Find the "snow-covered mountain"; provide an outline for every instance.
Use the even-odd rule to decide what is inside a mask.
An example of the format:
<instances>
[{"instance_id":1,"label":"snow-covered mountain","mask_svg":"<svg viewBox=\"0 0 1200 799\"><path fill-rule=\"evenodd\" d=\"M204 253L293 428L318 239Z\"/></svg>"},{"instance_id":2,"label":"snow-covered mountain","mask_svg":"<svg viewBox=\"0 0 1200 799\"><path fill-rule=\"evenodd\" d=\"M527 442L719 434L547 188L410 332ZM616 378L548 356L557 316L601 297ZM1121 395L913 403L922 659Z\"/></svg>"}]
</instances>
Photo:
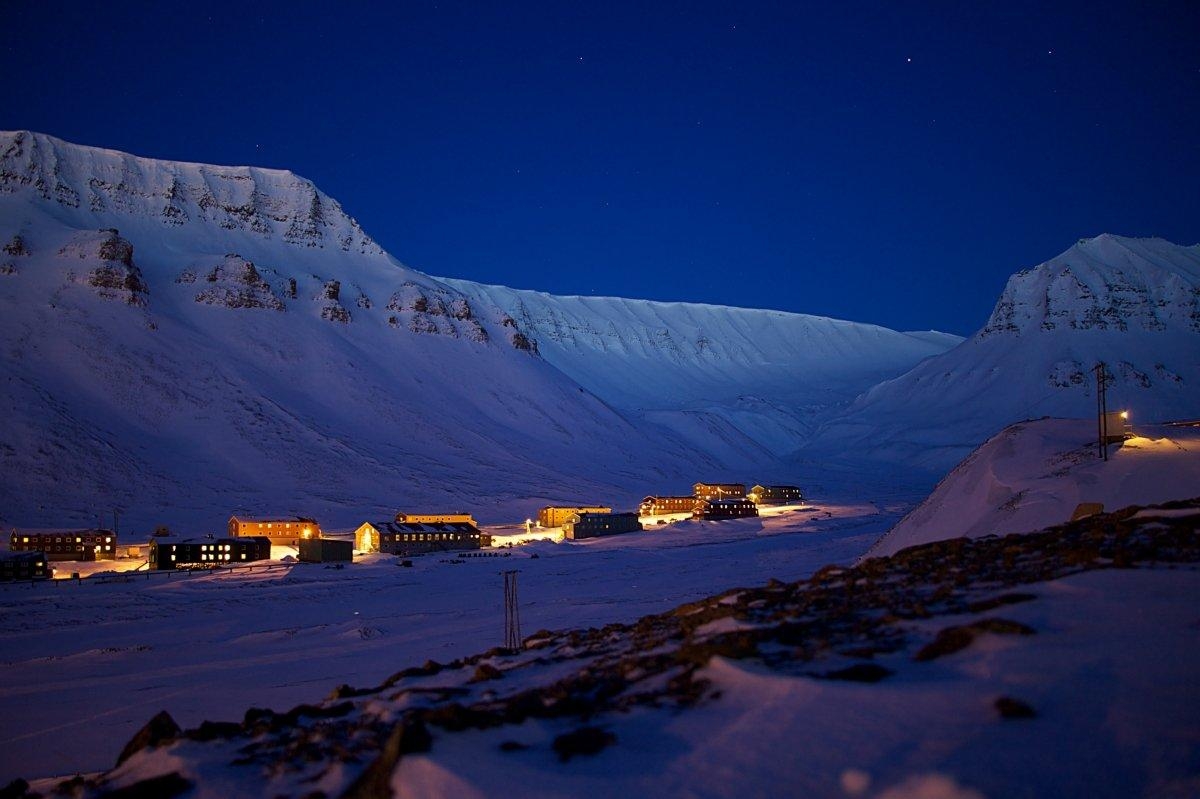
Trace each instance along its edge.
<instances>
[{"instance_id":1,"label":"snow-covered mountain","mask_svg":"<svg viewBox=\"0 0 1200 799\"><path fill-rule=\"evenodd\" d=\"M1100 503L1109 512L1133 505L1154 504L1191 498L1200 493L1200 429L1189 427L1141 426L1134 437L1111 447L1109 461L1101 460L1096 449L1094 423L1090 420L1045 419L1011 425L987 441L945 477L932 494L872 547L867 557L889 556L904 548L951 538L1024 533L1067 522L1079 503Z\"/></svg>"},{"instance_id":2,"label":"snow-covered mountain","mask_svg":"<svg viewBox=\"0 0 1200 799\"><path fill-rule=\"evenodd\" d=\"M108 519L114 509L134 529L162 522L213 530L231 513L311 513L330 525L348 525L407 506L469 508L482 518L523 517L546 500L629 504L644 493L681 490L695 479L786 479L786 469L775 456L802 435L812 406L841 401L947 345L941 338L784 314L634 301L545 300L566 309L594 303L584 327L626 330L609 341L629 347L618 360L596 361L595 377L564 353L568 338L545 329L545 358L537 354L544 318L580 321L563 310L557 317L528 300L517 319L503 290L453 286L406 267L382 250L338 204L308 181L287 171L180 163L73 145L39 133L0 133L0 414L0 522L49 525ZM671 399L654 405L636 400L657 395Z\"/></svg>"},{"instance_id":3,"label":"snow-covered mountain","mask_svg":"<svg viewBox=\"0 0 1200 799\"><path fill-rule=\"evenodd\" d=\"M1135 423L1200 416L1200 245L1184 247L1159 239L1137 239L1103 235L1080 241L1056 258L1012 276L986 325L966 341L942 355L928 359L903 376L875 386L817 434L812 451L851 449L878 457L948 469L978 444L1011 422L1044 416L1083 417L1095 413L1094 364L1103 360L1114 378L1108 394L1109 408L1128 408Z\"/></svg>"},{"instance_id":4,"label":"snow-covered mountain","mask_svg":"<svg viewBox=\"0 0 1200 799\"><path fill-rule=\"evenodd\" d=\"M962 338L938 332L903 333L877 326L785 312L605 297L561 296L443 278L475 302L500 307L538 340L541 355L583 386L623 411L665 425L694 446L711 451L715 446L724 458L752 460L760 449L779 456L795 452L807 439L818 422L871 386L959 343Z\"/></svg>"}]
</instances>

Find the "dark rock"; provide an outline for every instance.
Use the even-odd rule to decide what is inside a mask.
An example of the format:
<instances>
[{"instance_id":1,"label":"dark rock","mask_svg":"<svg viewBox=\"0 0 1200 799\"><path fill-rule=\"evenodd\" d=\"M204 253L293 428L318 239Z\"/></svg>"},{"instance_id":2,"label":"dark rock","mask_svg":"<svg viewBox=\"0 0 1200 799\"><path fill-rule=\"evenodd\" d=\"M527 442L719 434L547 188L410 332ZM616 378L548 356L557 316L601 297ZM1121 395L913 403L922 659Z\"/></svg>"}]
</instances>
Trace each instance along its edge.
<instances>
[{"instance_id":1,"label":"dark rock","mask_svg":"<svg viewBox=\"0 0 1200 799\"><path fill-rule=\"evenodd\" d=\"M26 796L29 786L28 782L18 777L0 789L0 799L19 799Z\"/></svg>"},{"instance_id":2,"label":"dark rock","mask_svg":"<svg viewBox=\"0 0 1200 799\"><path fill-rule=\"evenodd\" d=\"M616 742L616 736L612 733L598 727L588 726L557 736L554 740L552 746L562 762L566 762L572 757L579 755L594 755Z\"/></svg>"},{"instance_id":3,"label":"dark rock","mask_svg":"<svg viewBox=\"0 0 1200 799\"><path fill-rule=\"evenodd\" d=\"M119 765L137 752L147 747L158 746L165 742L175 739L183 732L171 716L165 711L161 711L153 717L132 737L119 754L116 764Z\"/></svg>"},{"instance_id":4,"label":"dark rock","mask_svg":"<svg viewBox=\"0 0 1200 799\"><path fill-rule=\"evenodd\" d=\"M193 786L192 782L175 772L140 781L124 787L98 793L98 799L169 799L190 790Z\"/></svg>"},{"instance_id":5,"label":"dark rock","mask_svg":"<svg viewBox=\"0 0 1200 799\"><path fill-rule=\"evenodd\" d=\"M1038 597L1034 594L1014 592L1005 594L984 600L973 602L967 605L968 610L973 613L979 613L989 611L1001 606L1019 603L1033 600Z\"/></svg>"},{"instance_id":6,"label":"dark rock","mask_svg":"<svg viewBox=\"0 0 1200 799\"><path fill-rule=\"evenodd\" d=\"M873 683L877 682L893 674L892 670L875 663L858 663L841 669L825 672L821 676L826 679Z\"/></svg>"},{"instance_id":7,"label":"dark rock","mask_svg":"<svg viewBox=\"0 0 1200 799\"><path fill-rule=\"evenodd\" d=\"M7 244L4 245L2 249L4 253L16 257L30 256L30 252L26 243L22 236L18 234L14 234Z\"/></svg>"},{"instance_id":8,"label":"dark rock","mask_svg":"<svg viewBox=\"0 0 1200 799\"><path fill-rule=\"evenodd\" d=\"M480 663L477 667L469 682L473 683L499 679L504 676L502 671L493 665L486 663Z\"/></svg>"},{"instance_id":9,"label":"dark rock","mask_svg":"<svg viewBox=\"0 0 1200 799\"><path fill-rule=\"evenodd\" d=\"M949 627L939 631L934 641L928 644L916 653L914 660L927 661L951 654L966 648L982 633L1030 635L1035 633L1034 629L1020 623L1003 619L991 618L980 620L968 625Z\"/></svg>"},{"instance_id":10,"label":"dark rock","mask_svg":"<svg viewBox=\"0 0 1200 799\"><path fill-rule=\"evenodd\" d=\"M1002 696L997 699L994 704L996 709L1003 718L1010 719L1018 719L1035 718L1037 714L1033 707L1023 701L1007 696Z\"/></svg>"},{"instance_id":11,"label":"dark rock","mask_svg":"<svg viewBox=\"0 0 1200 799\"><path fill-rule=\"evenodd\" d=\"M340 799L383 799L392 797L390 785L392 773L403 755L430 751L432 739L425 726L419 719L408 719L397 724L393 729L380 753L366 768L342 795Z\"/></svg>"},{"instance_id":12,"label":"dark rock","mask_svg":"<svg viewBox=\"0 0 1200 799\"><path fill-rule=\"evenodd\" d=\"M230 738L243 732L241 724L233 722L216 722L205 720L198 727L184 731L183 736L190 740L203 742L213 740Z\"/></svg>"}]
</instances>

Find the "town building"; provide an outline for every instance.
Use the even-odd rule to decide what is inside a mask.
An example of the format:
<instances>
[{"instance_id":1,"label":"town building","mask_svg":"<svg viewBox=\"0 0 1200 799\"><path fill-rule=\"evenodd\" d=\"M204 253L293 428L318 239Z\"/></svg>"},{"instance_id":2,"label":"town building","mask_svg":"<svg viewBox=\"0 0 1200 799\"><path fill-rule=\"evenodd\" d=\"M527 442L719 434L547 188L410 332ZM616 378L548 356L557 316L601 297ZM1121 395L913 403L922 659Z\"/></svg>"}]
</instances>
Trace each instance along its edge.
<instances>
[{"instance_id":1,"label":"town building","mask_svg":"<svg viewBox=\"0 0 1200 799\"><path fill-rule=\"evenodd\" d=\"M612 535L643 530L637 513L584 512L574 514L561 525L566 538L574 540Z\"/></svg>"},{"instance_id":2,"label":"town building","mask_svg":"<svg viewBox=\"0 0 1200 799\"><path fill-rule=\"evenodd\" d=\"M746 494L746 488L745 484L696 483L693 488L694 497L698 500L715 500L745 498Z\"/></svg>"},{"instance_id":3,"label":"town building","mask_svg":"<svg viewBox=\"0 0 1200 799\"><path fill-rule=\"evenodd\" d=\"M210 568L235 565L270 559L272 540L265 536L243 536L218 539L196 538L172 541L162 540L152 540L149 546L149 569L156 570Z\"/></svg>"},{"instance_id":4,"label":"town building","mask_svg":"<svg viewBox=\"0 0 1200 799\"><path fill-rule=\"evenodd\" d=\"M315 520L305 517L277 518L253 518L232 516L228 523L228 535L233 538L244 537L268 537L274 545L297 546L300 539L321 538L321 527Z\"/></svg>"},{"instance_id":5,"label":"town building","mask_svg":"<svg viewBox=\"0 0 1200 799\"><path fill-rule=\"evenodd\" d=\"M545 506L538 511L538 525L544 528L553 528L560 527L573 516L580 513L611 513L613 508L604 506Z\"/></svg>"},{"instance_id":6,"label":"town building","mask_svg":"<svg viewBox=\"0 0 1200 799\"><path fill-rule=\"evenodd\" d=\"M754 485L746 497L759 505L795 504L803 501L803 493L799 487L787 485L774 485L770 486Z\"/></svg>"},{"instance_id":7,"label":"town building","mask_svg":"<svg viewBox=\"0 0 1200 799\"><path fill-rule=\"evenodd\" d=\"M114 531L105 529L23 529L14 529L10 537L10 552L43 552L49 561L83 561L112 560L116 559L117 536Z\"/></svg>"},{"instance_id":8,"label":"town building","mask_svg":"<svg viewBox=\"0 0 1200 799\"><path fill-rule=\"evenodd\" d=\"M395 522L402 523L432 524L451 523L461 523L477 525L471 514L464 512L456 513L422 514L414 514L396 513Z\"/></svg>"},{"instance_id":9,"label":"town building","mask_svg":"<svg viewBox=\"0 0 1200 799\"><path fill-rule=\"evenodd\" d=\"M692 513L697 504L696 496L647 496L640 504L639 511L642 516L656 516L680 513Z\"/></svg>"},{"instance_id":10,"label":"town building","mask_svg":"<svg viewBox=\"0 0 1200 799\"><path fill-rule=\"evenodd\" d=\"M424 523L408 521L388 521L362 524L354 533L354 548L363 553L376 552L401 555L419 554L425 552L476 549L481 548L481 533L474 523L465 521ZM412 514L405 518L413 518Z\"/></svg>"},{"instance_id":11,"label":"town building","mask_svg":"<svg viewBox=\"0 0 1200 799\"><path fill-rule=\"evenodd\" d=\"M754 502L747 498L733 499L709 500L697 506L693 513L693 518L699 520L720 520L745 517L753 517L758 516L758 511Z\"/></svg>"},{"instance_id":12,"label":"town building","mask_svg":"<svg viewBox=\"0 0 1200 799\"><path fill-rule=\"evenodd\" d=\"M299 543L298 559L302 562L322 563L337 562L352 562L354 545L352 541L327 538L301 539Z\"/></svg>"},{"instance_id":13,"label":"town building","mask_svg":"<svg viewBox=\"0 0 1200 799\"><path fill-rule=\"evenodd\" d=\"M48 564L48 560L44 552L39 551L26 551L22 552L0 552L0 582L42 579L49 579L53 573Z\"/></svg>"}]
</instances>

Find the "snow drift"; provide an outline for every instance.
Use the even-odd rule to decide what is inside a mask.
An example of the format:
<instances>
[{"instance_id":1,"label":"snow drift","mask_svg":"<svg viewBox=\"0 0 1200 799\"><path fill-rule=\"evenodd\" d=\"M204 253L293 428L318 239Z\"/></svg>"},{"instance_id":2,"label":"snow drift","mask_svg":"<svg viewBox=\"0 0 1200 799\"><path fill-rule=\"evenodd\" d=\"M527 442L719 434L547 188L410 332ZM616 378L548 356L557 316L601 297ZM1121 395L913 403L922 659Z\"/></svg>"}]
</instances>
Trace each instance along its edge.
<instances>
[{"instance_id":1,"label":"snow drift","mask_svg":"<svg viewBox=\"0 0 1200 799\"><path fill-rule=\"evenodd\" d=\"M989 440L957 467L937 487L934 492L869 550L867 557L888 556L908 547L950 538L1024 533L1067 522L1079 503L1100 503L1108 510L1189 498L1200 492L1200 428L1184 427L1135 426L1135 436L1118 445L1110 445L1110 460L1100 460L1095 441L1095 422L1090 420L1046 419L1012 425Z\"/></svg>"}]
</instances>

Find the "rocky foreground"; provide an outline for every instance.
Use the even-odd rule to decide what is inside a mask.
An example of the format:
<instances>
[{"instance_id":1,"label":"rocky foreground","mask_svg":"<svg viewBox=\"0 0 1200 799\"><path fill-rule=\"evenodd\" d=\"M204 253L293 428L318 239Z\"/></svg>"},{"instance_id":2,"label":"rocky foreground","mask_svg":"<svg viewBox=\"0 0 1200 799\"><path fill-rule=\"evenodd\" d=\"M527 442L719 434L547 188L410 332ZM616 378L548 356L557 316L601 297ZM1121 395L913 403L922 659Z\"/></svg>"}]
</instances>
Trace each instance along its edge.
<instances>
[{"instance_id":1,"label":"rocky foreground","mask_svg":"<svg viewBox=\"0 0 1200 799\"><path fill-rule=\"evenodd\" d=\"M757 671L822 682L879 683L893 676L900 661L913 670L935 668L931 663L1002 637L1038 638L1039 629L1009 617L1014 606L1038 602L1045 583L1089 571L1158 568L1200 563L1199 498L1147 508L1131 508L1020 536L951 540L910 548L890 557L867 560L851 568L826 567L809 579L734 590L632 623L593 629L534 633L515 651L496 649L444 665L431 661L399 672L372 688L341 687L324 701L280 713L252 707L241 722L207 722L185 732L164 712L156 716L128 743L114 768L104 774L60 780L19 781L0 791L0 797L38 796L117 797L223 796L379 797L392 795L397 769L407 756L455 745L456 737L489 730L486 757L516 758L541 745L568 769L596 754L630 745L611 729L617 720L642 711L685 715L722 704L722 691L708 679L714 660L751 663ZM998 694L991 703L998 724L1017 724L1040 715L1028 696ZM554 725L550 738L527 734L531 720ZM840 783L846 795L863 795L850 772ZM970 791L938 795L981 796Z\"/></svg>"}]
</instances>

